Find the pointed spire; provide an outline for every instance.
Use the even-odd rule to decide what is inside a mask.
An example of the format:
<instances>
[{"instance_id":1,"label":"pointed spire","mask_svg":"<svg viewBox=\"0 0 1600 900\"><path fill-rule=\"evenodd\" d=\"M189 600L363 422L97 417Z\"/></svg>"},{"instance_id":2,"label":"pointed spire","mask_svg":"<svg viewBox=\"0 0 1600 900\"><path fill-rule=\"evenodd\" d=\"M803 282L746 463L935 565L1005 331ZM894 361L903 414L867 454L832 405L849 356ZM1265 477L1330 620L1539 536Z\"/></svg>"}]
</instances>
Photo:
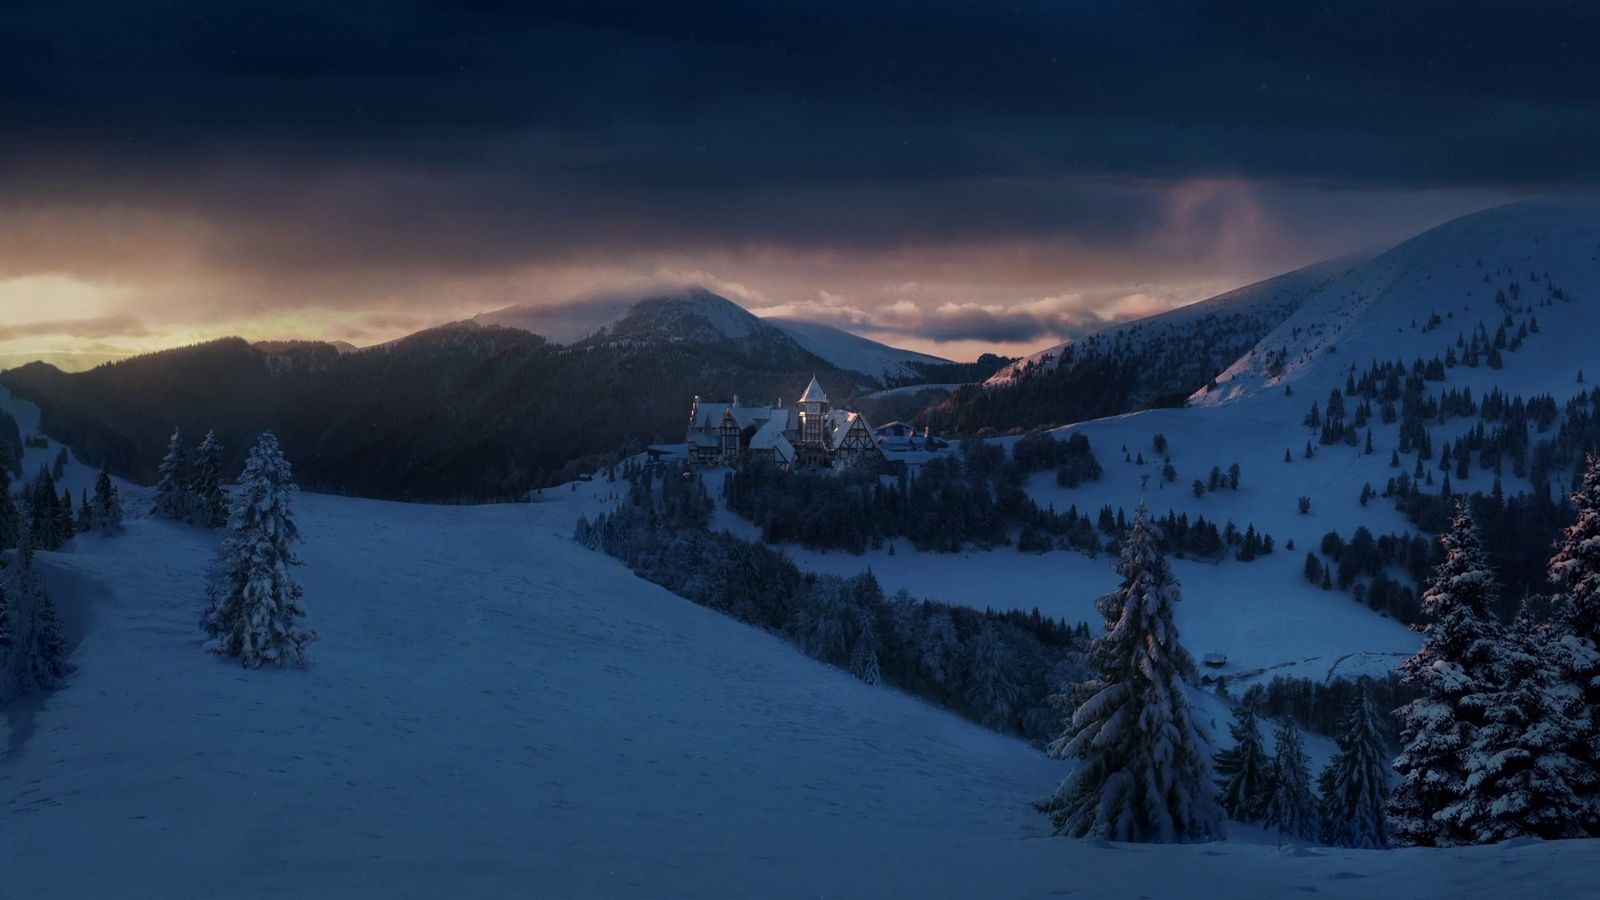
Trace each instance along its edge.
<instances>
[{"instance_id":1,"label":"pointed spire","mask_svg":"<svg viewBox=\"0 0 1600 900\"><path fill-rule=\"evenodd\" d=\"M827 402L828 399L826 394L814 374L809 384L799 399L799 403L814 402Z\"/></svg>"}]
</instances>

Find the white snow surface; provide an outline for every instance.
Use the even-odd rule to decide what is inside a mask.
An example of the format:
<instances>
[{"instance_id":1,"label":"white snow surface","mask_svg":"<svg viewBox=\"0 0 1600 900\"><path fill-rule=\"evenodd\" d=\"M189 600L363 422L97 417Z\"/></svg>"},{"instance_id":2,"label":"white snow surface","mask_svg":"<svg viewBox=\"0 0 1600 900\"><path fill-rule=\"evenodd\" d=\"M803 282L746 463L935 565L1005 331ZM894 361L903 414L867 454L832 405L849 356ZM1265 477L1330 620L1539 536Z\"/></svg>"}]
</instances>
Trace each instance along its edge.
<instances>
[{"instance_id":1,"label":"white snow surface","mask_svg":"<svg viewBox=\"0 0 1600 900\"><path fill-rule=\"evenodd\" d=\"M1550 284L1572 294L1575 300L1533 309L1541 328L1519 352L1505 354L1505 370L1451 368L1446 387L1471 387L1475 396L1492 386L1526 394L1550 391L1560 402L1577 391L1576 373L1586 363L1597 364L1594 337L1600 327L1600 198L1565 198L1522 202L1467 215L1430 230L1327 281L1286 320L1218 378L1218 389L1196 393L1191 403L1212 406L1281 393L1290 384L1306 405L1341 384L1351 363L1363 370L1370 362L1432 358L1483 323L1492 334L1507 312L1495 302L1495 294L1516 281L1522 290L1520 305L1544 301ZM1285 350L1285 373L1274 378L1266 372L1269 352ZM1435 312L1445 321L1429 331L1425 325Z\"/></svg>"},{"instance_id":2,"label":"white snow surface","mask_svg":"<svg viewBox=\"0 0 1600 900\"><path fill-rule=\"evenodd\" d=\"M1190 330L1196 321L1211 315L1280 320L1313 295L1334 275L1354 265L1354 258L1339 258L1299 269L1156 315L1106 326L1081 337L1027 356L1003 368L989 378L986 384L999 385L1012 382L1028 367L1059 365L1064 349L1075 347L1081 360L1083 354L1093 355L1111 351L1119 340L1126 340L1129 347L1139 348Z\"/></svg>"},{"instance_id":3,"label":"white snow surface","mask_svg":"<svg viewBox=\"0 0 1600 900\"><path fill-rule=\"evenodd\" d=\"M1193 397L1188 408L1154 410L1071 425L1056 433L1084 432L1105 471L1103 479L1072 489L1058 487L1051 472L1038 473L1026 485L1036 502L1093 516L1104 504L1131 513L1142 498L1157 517L1173 510L1271 534L1277 551L1250 563L1173 560L1184 593L1177 620L1186 645L1193 654L1224 653L1229 662L1221 671L1236 683L1280 673L1314 678L1384 672L1420 646L1419 635L1359 604L1348 592L1315 588L1302 577L1304 558L1329 530L1348 538L1361 525L1378 535L1415 532L1387 497L1357 502L1364 483L1381 492L1387 480L1413 467L1415 455L1401 455L1401 470L1388 466L1400 429L1373 418L1374 454L1340 444L1323 447L1301 422L1314 399L1325 408L1330 389L1343 388L1349 365L1362 372L1373 362L1432 358L1483 321L1491 334L1505 314L1493 296L1513 280L1521 283L1523 304L1540 301L1551 282L1576 298L1531 310L1541 326L1518 351L1503 351L1504 368L1454 366L1432 391L1469 388L1479 400L1494 387L1528 396L1549 391L1560 404L1600 379L1600 203L1583 199L1518 203L1449 222L1366 262L1343 261L1305 269L1210 302L1253 304L1286 278L1295 287L1297 311L1219 379L1219 389ZM978 607L1038 609L1048 615L1100 625L1091 601L1116 585L1112 558L1058 551L1036 556L1007 548L958 554L919 553L903 541L859 557L784 547L803 569L852 575L870 568L886 589ZM1242 469L1241 487L1193 497L1190 484L1236 462ZM1153 436L1165 434L1178 480L1163 486ZM1454 440L1480 420L1456 418L1431 428L1437 444ZM1273 379L1264 372L1265 353L1287 346L1287 372ZM1474 465L1470 477L1455 488L1488 492L1493 475ZM723 510L716 524L755 539L756 529ZM1507 494L1530 489L1507 469L1502 479ZM1421 329L1435 311L1445 318L1441 328ZM1313 498L1309 515L1297 511L1300 496ZM1315 460L1301 456L1308 440L1317 448ZM1193 307L1150 320L1179 319ZM1424 464L1437 475L1438 458Z\"/></svg>"},{"instance_id":4,"label":"white snow surface","mask_svg":"<svg viewBox=\"0 0 1600 900\"><path fill-rule=\"evenodd\" d=\"M14 477L12 488L14 492L20 492L26 483L32 480L42 468L53 469L54 462L64 445L46 436L40 428L41 411L35 404L15 397L7 388L0 386L0 406L17 421L24 443L21 477ZM92 496L98 470L80 461L72 449L68 448L68 461L61 478L55 480L57 490L71 489L75 505L86 491ZM125 516L142 514L146 490L114 477L112 482L117 486ZM29 437L48 439L48 446L44 448L26 446Z\"/></svg>"},{"instance_id":5,"label":"white snow surface","mask_svg":"<svg viewBox=\"0 0 1600 900\"><path fill-rule=\"evenodd\" d=\"M618 487L596 481L525 506L439 507L301 495L307 622L321 634L310 671L247 671L201 652L196 622L203 572L219 536L159 519L134 520L119 537L84 536L41 560L72 631L74 676L39 703L12 705L7 758L0 775L0 853L9 897L1048 897L1274 897L1303 892L1365 898L1548 896L1578 896L1600 858L1600 842L1390 853L1284 847L1257 830L1235 825L1228 844L1134 847L1055 838L1028 803L1049 791L1066 764L892 690L868 686L803 656L785 642L671 595L567 539L573 519Z\"/></svg>"},{"instance_id":6,"label":"white snow surface","mask_svg":"<svg viewBox=\"0 0 1600 900\"><path fill-rule=\"evenodd\" d=\"M893 379L924 377L912 363L946 364L950 361L926 354L895 348L829 325L800 319L769 317L762 320L785 332L810 353L838 367L866 374L882 381Z\"/></svg>"}]
</instances>

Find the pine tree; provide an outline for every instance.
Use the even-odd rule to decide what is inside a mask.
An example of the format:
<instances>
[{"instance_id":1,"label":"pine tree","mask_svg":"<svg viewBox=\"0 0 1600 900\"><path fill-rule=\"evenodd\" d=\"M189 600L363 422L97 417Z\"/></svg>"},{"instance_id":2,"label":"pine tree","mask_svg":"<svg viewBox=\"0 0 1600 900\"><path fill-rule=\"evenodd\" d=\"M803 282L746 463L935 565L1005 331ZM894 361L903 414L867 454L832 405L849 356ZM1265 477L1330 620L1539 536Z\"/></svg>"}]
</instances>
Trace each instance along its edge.
<instances>
[{"instance_id":1,"label":"pine tree","mask_svg":"<svg viewBox=\"0 0 1600 900\"><path fill-rule=\"evenodd\" d=\"M1570 753L1581 745L1582 697L1576 685L1564 683L1546 639L1524 606L1507 636L1498 646L1489 672L1492 682L1473 699L1474 707L1482 710L1483 721L1465 755L1465 791L1463 797L1438 814L1465 843L1493 843L1517 837L1556 839L1584 837L1589 818L1586 794L1592 795L1597 775L1586 761Z\"/></svg>"},{"instance_id":2,"label":"pine tree","mask_svg":"<svg viewBox=\"0 0 1600 900\"><path fill-rule=\"evenodd\" d=\"M1311 787L1309 766L1299 729L1290 721L1279 726L1275 734L1275 749L1272 765L1271 791L1264 810L1262 823L1287 835L1304 840L1315 840L1318 836L1319 827L1317 803Z\"/></svg>"},{"instance_id":3,"label":"pine tree","mask_svg":"<svg viewBox=\"0 0 1600 900\"><path fill-rule=\"evenodd\" d=\"M1581 482L1570 498L1576 514L1574 522L1565 531L1548 568L1548 579L1560 589L1554 603L1555 629L1547 645L1555 655L1564 681L1578 692L1583 708L1578 725L1584 730L1573 753L1586 761L1591 769L1600 770L1600 454L1589 455ZM1600 795L1586 790L1590 833L1600 837Z\"/></svg>"},{"instance_id":4,"label":"pine tree","mask_svg":"<svg viewBox=\"0 0 1600 900\"><path fill-rule=\"evenodd\" d=\"M0 549L18 546L18 539L21 528L21 514L12 498L11 489L12 480L10 471L0 465Z\"/></svg>"},{"instance_id":5,"label":"pine tree","mask_svg":"<svg viewBox=\"0 0 1600 900\"><path fill-rule=\"evenodd\" d=\"M3 619L0 630L5 639L0 645L0 703L30 691L54 688L70 670L65 659L65 642L55 607L36 568L33 546L25 524L14 562L10 567L5 585Z\"/></svg>"},{"instance_id":6,"label":"pine tree","mask_svg":"<svg viewBox=\"0 0 1600 900\"><path fill-rule=\"evenodd\" d=\"M78 508L77 533L87 533L94 530L94 508L89 501L87 489L83 489L80 493L80 502Z\"/></svg>"},{"instance_id":7,"label":"pine tree","mask_svg":"<svg viewBox=\"0 0 1600 900\"><path fill-rule=\"evenodd\" d=\"M1323 839L1331 845L1357 848L1380 849L1389 845L1389 833L1385 816L1387 780L1382 737L1377 715L1364 683L1359 686L1337 739L1338 749L1319 779Z\"/></svg>"},{"instance_id":8,"label":"pine tree","mask_svg":"<svg viewBox=\"0 0 1600 900\"><path fill-rule=\"evenodd\" d=\"M1469 841L1469 837L1438 817L1441 812L1466 797L1466 755L1484 718L1481 694L1491 682L1493 661L1505 636L1492 611L1500 593L1480 533L1466 502L1459 502L1450 530L1442 537L1445 555L1421 598L1421 610L1429 617L1421 649L1399 667L1404 683L1420 689L1423 695L1400 709L1402 753L1393 764L1402 777L1389 807L1394 840L1400 845L1449 846Z\"/></svg>"},{"instance_id":9,"label":"pine tree","mask_svg":"<svg viewBox=\"0 0 1600 900\"><path fill-rule=\"evenodd\" d=\"M239 657L243 666L254 669L264 663L304 666L308 663L305 648L317 636L297 623L305 614L300 602L302 591L290 576L289 568L299 562L290 546L301 538L289 507L294 488L288 463L283 457L274 434L265 432L249 455L231 506L229 524L231 533L220 546L208 590L209 603L201 624L210 638L205 649L216 654Z\"/></svg>"},{"instance_id":10,"label":"pine tree","mask_svg":"<svg viewBox=\"0 0 1600 900\"><path fill-rule=\"evenodd\" d=\"M986 621L968 647L968 686L966 700L969 706L979 717L980 722L987 727L1001 729L1013 726L1017 718L1015 706L1019 692L1012 674L1011 649L1001 636L998 625Z\"/></svg>"},{"instance_id":11,"label":"pine tree","mask_svg":"<svg viewBox=\"0 0 1600 900\"><path fill-rule=\"evenodd\" d=\"M121 529L123 514L117 489L112 483L108 471L102 467L96 478L94 501L94 521L101 533L108 535Z\"/></svg>"},{"instance_id":12,"label":"pine tree","mask_svg":"<svg viewBox=\"0 0 1600 900\"><path fill-rule=\"evenodd\" d=\"M28 536L33 549L57 550L63 540L59 528L60 521L57 510L58 498L55 492L55 482L47 470L41 468L39 474L25 492L27 507L24 526L21 533Z\"/></svg>"},{"instance_id":13,"label":"pine tree","mask_svg":"<svg viewBox=\"0 0 1600 900\"><path fill-rule=\"evenodd\" d=\"M213 432L209 431L195 452L191 488L191 500L190 523L200 527L213 528L226 526L228 518L228 501L223 486L222 453L223 448Z\"/></svg>"},{"instance_id":14,"label":"pine tree","mask_svg":"<svg viewBox=\"0 0 1600 900\"><path fill-rule=\"evenodd\" d=\"M77 528L77 516L74 510L72 497L69 489L64 489L56 504L57 531L61 537L62 544L71 539L75 535Z\"/></svg>"},{"instance_id":15,"label":"pine tree","mask_svg":"<svg viewBox=\"0 0 1600 900\"><path fill-rule=\"evenodd\" d=\"M1270 789L1270 768L1254 707L1248 698L1233 709L1234 722L1229 727L1234 746L1216 753L1215 766L1220 791L1219 802L1230 817L1236 820L1250 822L1258 820L1264 812Z\"/></svg>"},{"instance_id":16,"label":"pine tree","mask_svg":"<svg viewBox=\"0 0 1600 900\"><path fill-rule=\"evenodd\" d=\"M1181 645L1174 621L1174 607L1180 598L1177 584L1159 550L1161 536L1141 503L1122 548L1117 572L1124 578L1119 589L1096 601L1106 623L1105 632L1093 642L1088 658L1099 676L1082 687L1087 700L1075 709L1062 735L1049 746L1054 757L1079 759L1078 766L1038 808L1050 816L1058 834L1126 841L1195 842L1221 839L1224 816L1214 797L1208 762L1209 741L1188 701L1186 680L1195 675L1195 663Z\"/></svg>"},{"instance_id":17,"label":"pine tree","mask_svg":"<svg viewBox=\"0 0 1600 900\"><path fill-rule=\"evenodd\" d=\"M160 464L158 470L160 477L155 489L151 515L172 519L183 520L187 518L191 505L190 464L187 447L180 429L175 427L170 438L167 452Z\"/></svg>"}]
</instances>

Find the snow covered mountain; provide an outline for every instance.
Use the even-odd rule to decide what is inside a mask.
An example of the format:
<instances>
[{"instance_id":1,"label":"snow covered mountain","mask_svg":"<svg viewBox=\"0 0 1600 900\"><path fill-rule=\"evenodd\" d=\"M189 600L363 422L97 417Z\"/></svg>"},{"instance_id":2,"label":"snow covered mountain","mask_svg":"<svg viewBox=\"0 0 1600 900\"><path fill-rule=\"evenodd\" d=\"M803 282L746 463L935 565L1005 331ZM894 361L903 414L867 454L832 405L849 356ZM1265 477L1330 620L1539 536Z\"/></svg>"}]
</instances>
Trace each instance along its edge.
<instances>
[{"instance_id":1,"label":"snow covered mountain","mask_svg":"<svg viewBox=\"0 0 1600 900\"><path fill-rule=\"evenodd\" d=\"M951 361L938 357L892 347L825 324L798 319L777 317L763 320L786 332L810 352L842 368L869 374L885 383L925 380L925 374L918 365L949 365Z\"/></svg>"},{"instance_id":2,"label":"snow covered mountain","mask_svg":"<svg viewBox=\"0 0 1600 900\"><path fill-rule=\"evenodd\" d=\"M1191 391L1203 386L1287 317L1334 276L1355 264L1354 260L1340 259L1297 270L1159 315L1109 327L1017 361L996 373L985 384L959 390L929 414L936 426L969 434L984 428L1004 430L1090 419L1157 405L1178 405Z\"/></svg>"},{"instance_id":3,"label":"snow covered mountain","mask_svg":"<svg viewBox=\"0 0 1600 900\"><path fill-rule=\"evenodd\" d=\"M1194 402L1210 406L1259 395L1285 384L1322 393L1345 382L1348 369L1375 360L1411 360L1445 354L1453 345L1460 354L1480 324L1491 335L1504 323L1516 330L1536 318L1540 327L1537 338L1527 338L1530 353L1519 353L1503 367L1488 364L1455 370L1450 380L1511 391L1573 393L1577 370L1596 361L1593 336L1600 324L1600 200L1577 198L1525 202L1483 211L1446 223L1325 281L1254 348L1218 376L1218 390L1197 392Z\"/></svg>"},{"instance_id":4,"label":"snow covered mountain","mask_svg":"<svg viewBox=\"0 0 1600 900\"><path fill-rule=\"evenodd\" d=\"M762 320L726 298L698 286L644 296L604 296L556 306L517 305L474 317L478 323L517 328L540 335L553 343L573 345L625 341L653 341L666 342L715 337L741 342L765 331Z\"/></svg>"},{"instance_id":5,"label":"snow covered mountain","mask_svg":"<svg viewBox=\"0 0 1600 900\"><path fill-rule=\"evenodd\" d=\"M1244 335L1265 330L1287 317L1333 275L1351 266L1356 260L1342 259L1321 263L1258 282L1165 313L1107 327L1024 358L994 375L986 385L1000 386L1026 376L1030 371L1070 367L1092 357L1129 354L1156 363L1196 353L1226 352L1226 346L1215 351L1208 345L1216 343L1217 331L1224 330L1230 346L1235 335ZM1225 329L1214 323L1225 323Z\"/></svg>"},{"instance_id":6,"label":"snow covered mountain","mask_svg":"<svg viewBox=\"0 0 1600 900\"><path fill-rule=\"evenodd\" d=\"M895 348L822 324L797 319L757 317L731 300L698 286L647 296L602 296L554 306L517 305L476 316L476 322L520 329L541 335L553 343L588 346L607 343L700 340L716 337L741 342L760 340L772 345L789 344L837 368L864 374L881 384L928 379L921 366L950 366L950 360Z\"/></svg>"},{"instance_id":7,"label":"snow covered mountain","mask_svg":"<svg viewBox=\"0 0 1600 900\"><path fill-rule=\"evenodd\" d=\"M630 301L623 314L570 344L553 344L524 329L475 320L432 328L377 347L349 351L320 341L254 345L232 338L132 358L71 375L39 362L0 374L4 385L42 407L44 429L124 477L148 483L174 425L201 434L214 428L229 450L231 465L262 429L275 429L309 487L342 493L410 500L511 497L594 468L626 447L679 439L694 396L793 398L816 376L836 399L864 395L882 386L874 376L839 368L809 352L786 333L709 291L697 290Z\"/></svg>"},{"instance_id":8,"label":"snow covered mountain","mask_svg":"<svg viewBox=\"0 0 1600 900\"><path fill-rule=\"evenodd\" d=\"M1593 382L1600 370L1600 205L1582 201L1549 201L1504 206L1445 224L1372 259L1293 273L1227 298L1250 309L1269 304L1286 316L1183 408L1162 408L1082 422L1057 430L1056 437L1085 434L1103 470L1102 478L1064 487L1050 470L1031 475L1024 487L1040 508L1131 511L1142 499L1154 513L1253 527L1274 537L1277 549L1250 562L1174 560L1185 594L1178 621L1191 651L1227 658L1219 673L1243 684L1281 674L1314 678L1385 673L1417 646L1417 636L1396 619L1408 615L1402 592L1419 590L1394 548L1400 535L1431 545L1447 477L1453 494L1494 494L1497 472L1505 512L1484 524L1503 581L1535 590L1560 509L1535 498L1563 496L1584 447L1600 440ZM785 548L808 571L846 575L871 570L888 590L994 608L1033 609L1071 621L1094 620L1093 599L1116 583L1110 560L1058 549L1038 556L1008 548L956 554L914 551L902 541L860 555ZM1344 565L1323 540L1332 532L1345 544L1364 530L1373 555ZM756 538L754 526L722 510L715 526ZM1307 554L1332 571L1330 588L1306 579ZM1344 411L1338 434L1327 428L1330 397L1337 388ZM1236 491L1211 479L1237 463L1242 474ZM1317 426L1306 424L1314 401L1319 407Z\"/></svg>"}]
</instances>

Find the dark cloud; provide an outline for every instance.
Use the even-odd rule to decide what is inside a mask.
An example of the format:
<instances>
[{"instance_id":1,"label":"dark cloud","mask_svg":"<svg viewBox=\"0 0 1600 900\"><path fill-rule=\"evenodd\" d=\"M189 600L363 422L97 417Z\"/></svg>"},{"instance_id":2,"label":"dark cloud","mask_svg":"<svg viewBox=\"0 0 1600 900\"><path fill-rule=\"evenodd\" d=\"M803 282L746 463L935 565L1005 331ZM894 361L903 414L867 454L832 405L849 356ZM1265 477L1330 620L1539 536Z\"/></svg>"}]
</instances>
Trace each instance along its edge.
<instances>
[{"instance_id":1,"label":"dark cloud","mask_svg":"<svg viewBox=\"0 0 1600 900\"><path fill-rule=\"evenodd\" d=\"M1598 164L1586 150L1600 134L1593 74L1600 24L1584 4L1528 2L1509 15L1503 4L1354 2L1323 7L1260 2L1090 4L1043 2L1007 4L818 1L810 3L287 3L249 7L212 4L37 3L9 13L0 49L7 60L0 83L9 147L112 153L377 159L661 190L982 178L1247 176L1373 184L1564 185L1595 180Z\"/></svg>"},{"instance_id":2,"label":"dark cloud","mask_svg":"<svg viewBox=\"0 0 1600 900\"><path fill-rule=\"evenodd\" d=\"M826 274L858 283L904 277L894 260L935 270L954 248L982 248L983 278L945 271L943 296L923 301L922 333L1026 341L1079 326L1041 315L993 309L1046 295L1038 287L1072 274L1094 283L1139 272L1263 274L1482 205L1484 195L1600 187L1600 89L1595 78L1600 22L1583 3L1354 2L1324 6L1272 2L966 3L836 1L703 3L505 2L59 3L11 3L0 31L0 276L57 271L113 280L164 279L152 306L197 302L172 282L205 277L227 288L214 302L241 307L390 302L410 316L411 296L530 267L695 266L791 285ZM1022 273L1009 294L993 268ZM845 272L872 255L871 277Z\"/></svg>"}]
</instances>

